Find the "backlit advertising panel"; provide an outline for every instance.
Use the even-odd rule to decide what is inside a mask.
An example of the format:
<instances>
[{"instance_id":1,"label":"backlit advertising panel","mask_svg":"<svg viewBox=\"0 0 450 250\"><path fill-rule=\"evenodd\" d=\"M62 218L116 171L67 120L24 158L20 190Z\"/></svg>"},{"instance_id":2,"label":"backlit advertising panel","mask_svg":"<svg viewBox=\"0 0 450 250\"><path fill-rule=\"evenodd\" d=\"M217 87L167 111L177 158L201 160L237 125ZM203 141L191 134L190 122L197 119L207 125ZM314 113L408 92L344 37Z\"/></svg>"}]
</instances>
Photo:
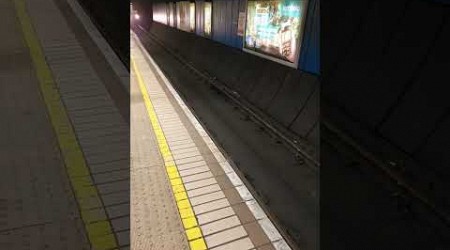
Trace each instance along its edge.
<instances>
[{"instance_id":1,"label":"backlit advertising panel","mask_svg":"<svg viewBox=\"0 0 450 250\"><path fill-rule=\"evenodd\" d=\"M282 63L291 66L296 66L298 62L299 53L303 24L305 18L306 0L248 0L247 11L247 18L244 43L244 50Z\"/></svg>"},{"instance_id":2,"label":"backlit advertising panel","mask_svg":"<svg viewBox=\"0 0 450 250\"><path fill-rule=\"evenodd\" d=\"M178 24L177 28L187 32L191 32L191 28L190 21L191 20L190 13L190 6L191 6L189 1L184 1L180 2L177 2L177 14L178 12L177 18Z\"/></svg>"},{"instance_id":3,"label":"backlit advertising panel","mask_svg":"<svg viewBox=\"0 0 450 250\"><path fill-rule=\"evenodd\" d=\"M205 36L209 37L211 36L212 20L212 3L210 2L205 2L204 5L204 32Z\"/></svg>"},{"instance_id":4,"label":"backlit advertising panel","mask_svg":"<svg viewBox=\"0 0 450 250\"><path fill-rule=\"evenodd\" d=\"M195 6L195 2L191 2L190 5L190 28L191 32L195 32L195 15L196 11Z\"/></svg>"},{"instance_id":5,"label":"backlit advertising panel","mask_svg":"<svg viewBox=\"0 0 450 250\"><path fill-rule=\"evenodd\" d=\"M168 5L169 13L169 25L172 27L176 27L176 4L174 2L170 2Z\"/></svg>"}]
</instances>

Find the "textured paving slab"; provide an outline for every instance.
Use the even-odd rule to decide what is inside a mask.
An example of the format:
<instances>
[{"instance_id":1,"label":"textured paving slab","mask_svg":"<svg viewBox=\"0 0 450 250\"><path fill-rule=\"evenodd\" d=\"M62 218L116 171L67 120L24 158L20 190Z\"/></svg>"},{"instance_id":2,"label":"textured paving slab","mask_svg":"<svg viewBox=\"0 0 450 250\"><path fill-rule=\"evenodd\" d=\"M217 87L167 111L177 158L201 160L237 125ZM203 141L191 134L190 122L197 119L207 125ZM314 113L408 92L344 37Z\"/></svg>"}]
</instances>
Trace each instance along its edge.
<instances>
[{"instance_id":1,"label":"textured paving slab","mask_svg":"<svg viewBox=\"0 0 450 250\"><path fill-rule=\"evenodd\" d=\"M131 159L131 188L130 192L131 198L131 245L133 249L189 249L173 195L165 172L163 159L159 153L155 136L149 120L144 102L142 98L134 75L132 74L130 90L131 95L130 118L130 135L131 145L130 149Z\"/></svg>"}]
</instances>

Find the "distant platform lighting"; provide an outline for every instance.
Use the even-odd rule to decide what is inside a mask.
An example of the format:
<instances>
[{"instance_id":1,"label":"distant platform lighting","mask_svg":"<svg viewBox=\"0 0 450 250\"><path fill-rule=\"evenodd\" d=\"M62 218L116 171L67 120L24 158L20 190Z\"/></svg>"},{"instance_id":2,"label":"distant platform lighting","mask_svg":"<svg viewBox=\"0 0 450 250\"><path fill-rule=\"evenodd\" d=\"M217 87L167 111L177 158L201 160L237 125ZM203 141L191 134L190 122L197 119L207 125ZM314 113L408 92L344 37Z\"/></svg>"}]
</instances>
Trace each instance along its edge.
<instances>
[{"instance_id":1,"label":"distant platform lighting","mask_svg":"<svg viewBox=\"0 0 450 250\"><path fill-rule=\"evenodd\" d=\"M135 13L137 14L134 14L134 18L137 20L141 19L140 18L139 14Z\"/></svg>"}]
</instances>

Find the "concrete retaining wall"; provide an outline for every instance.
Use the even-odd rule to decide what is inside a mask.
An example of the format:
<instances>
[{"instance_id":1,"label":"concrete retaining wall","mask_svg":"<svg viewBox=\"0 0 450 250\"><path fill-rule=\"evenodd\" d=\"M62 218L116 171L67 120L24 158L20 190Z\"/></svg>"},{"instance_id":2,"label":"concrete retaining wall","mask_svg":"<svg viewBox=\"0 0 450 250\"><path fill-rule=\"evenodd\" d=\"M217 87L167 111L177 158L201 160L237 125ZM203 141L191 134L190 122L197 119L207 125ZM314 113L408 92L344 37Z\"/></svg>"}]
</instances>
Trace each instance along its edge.
<instances>
[{"instance_id":1,"label":"concrete retaining wall","mask_svg":"<svg viewBox=\"0 0 450 250\"><path fill-rule=\"evenodd\" d=\"M167 46L176 51L187 60L191 62L198 68L212 75L238 93L265 113L277 121L290 131L303 138L313 145L318 145L319 91L319 83L316 76L244 52L196 35L178 30L158 23L153 23L149 31L157 37Z\"/></svg>"}]
</instances>

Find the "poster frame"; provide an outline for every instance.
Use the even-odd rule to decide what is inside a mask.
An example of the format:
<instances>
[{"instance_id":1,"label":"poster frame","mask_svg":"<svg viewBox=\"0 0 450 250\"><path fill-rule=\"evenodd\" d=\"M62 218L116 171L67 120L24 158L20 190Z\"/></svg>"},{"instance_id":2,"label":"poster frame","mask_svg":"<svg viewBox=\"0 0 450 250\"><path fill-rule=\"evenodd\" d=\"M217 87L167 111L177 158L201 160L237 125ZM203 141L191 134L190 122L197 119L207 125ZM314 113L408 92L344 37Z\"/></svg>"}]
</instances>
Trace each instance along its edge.
<instances>
[{"instance_id":1,"label":"poster frame","mask_svg":"<svg viewBox=\"0 0 450 250\"><path fill-rule=\"evenodd\" d=\"M191 31L189 32L196 34L197 24L197 2L193 0L190 0L189 16L190 26ZM192 8L191 9L192 4L194 7L194 11L193 15L194 17L193 21L194 20L193 24L191 24L191 18L192 12L191 14Z\"/></svg>"},{"instance_id":2,"label":"poster frame","mask_svg":"<svg viewBox=\"0 0 450 250\"><path fill-rule=\"evenodd\" d=\"M244 27L244 35L242 41L242 49L243 51L253 55L273 61L293 68L298 68L300 57L300 53L302 48L305 29L305 25L307 17L308 8L309 0L300 0L303 1L302 7L302 11L303 17L299 26L300 31L299 34L299 43L298 43L294 62L292 62L278 58L269 54L270 53L264 53L245 48L245 41L247 33L248 12L249 2L250 0L246 1L245 10L246 15ZM263 1L265 0L258 0ZM269 1L271 0L266 0Z\"/></svg>"},{"instance_id":3,"label":"poster frame","mask_svg":"<svg viewBox=\"0 0 450 250\"><path fill-rule=\"evenodd\" d=\"M205 0L203 6L203 37L207 38L212 40L213 36L213 14L214 2L211 0ZM210 3L211 5L211 10L210 23L211 25L210 30L210 34L207 35L205 31L205 26L206 28L205 21L205 16L206 18L205 11L206 3Z\"/></svg>"}]
</instances>

